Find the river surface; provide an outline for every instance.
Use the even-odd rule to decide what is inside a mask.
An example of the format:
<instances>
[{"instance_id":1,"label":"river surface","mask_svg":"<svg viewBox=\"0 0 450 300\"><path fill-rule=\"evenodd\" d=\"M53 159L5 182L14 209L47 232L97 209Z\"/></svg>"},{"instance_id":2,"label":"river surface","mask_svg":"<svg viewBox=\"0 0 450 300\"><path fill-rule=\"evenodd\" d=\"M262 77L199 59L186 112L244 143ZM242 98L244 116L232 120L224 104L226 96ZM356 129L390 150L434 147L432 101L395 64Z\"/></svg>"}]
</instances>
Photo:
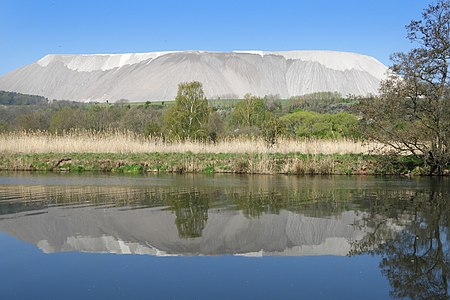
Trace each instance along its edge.
<instances>
[{"instance_id":1,"label":"river surface","mask_svg":"<svg viewBox=\"0 0 450 300\"><path fill-rule=\"evenodd\" d=\"M0 299L448 299L450 271L450 179L378 177L327 177L204 175L162 175L136 176L92 174L0 173Z\"/></svg>"}]
</instances>

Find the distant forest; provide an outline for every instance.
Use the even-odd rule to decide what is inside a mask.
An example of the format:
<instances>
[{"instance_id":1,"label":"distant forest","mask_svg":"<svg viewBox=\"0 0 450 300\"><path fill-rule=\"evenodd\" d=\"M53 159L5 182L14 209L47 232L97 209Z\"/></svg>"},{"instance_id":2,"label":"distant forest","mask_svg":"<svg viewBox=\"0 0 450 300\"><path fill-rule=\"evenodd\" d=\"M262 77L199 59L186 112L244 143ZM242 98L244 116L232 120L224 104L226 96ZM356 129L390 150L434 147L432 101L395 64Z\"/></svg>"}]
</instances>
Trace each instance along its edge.
<instances>
[{"instance_id":1,"label":"distant forest","mask_svg":"<svg viewBox=\"0 0 450 300\"><path fill-rule=\"evenodd\" d=\"M48 99L44 97L35 95L30 95L12 92L2 91L0 91L0 105L41 105L46 104L48 103Z\"/></svg>"}]
</instances>

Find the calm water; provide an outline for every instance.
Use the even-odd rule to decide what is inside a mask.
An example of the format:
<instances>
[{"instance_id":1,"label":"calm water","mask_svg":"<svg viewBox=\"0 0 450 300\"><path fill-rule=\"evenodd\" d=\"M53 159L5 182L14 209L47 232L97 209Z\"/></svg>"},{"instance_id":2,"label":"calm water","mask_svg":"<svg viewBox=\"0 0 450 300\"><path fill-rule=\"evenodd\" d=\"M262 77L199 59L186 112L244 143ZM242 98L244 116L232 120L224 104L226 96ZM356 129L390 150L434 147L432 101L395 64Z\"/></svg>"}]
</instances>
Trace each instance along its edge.
<instances>
[{"instance_id":1,"label":"calm water","mask_svg":"<svg viewBox=\"0 0 450 300\"><path fill-rule=\"evenodd\" d=\"M425 178L415 179L360 177L210 176L193 175L137 176L0 173L0 299L392 299L448 299L450 266L450 181Z\"/></svg>"}]
</instances>

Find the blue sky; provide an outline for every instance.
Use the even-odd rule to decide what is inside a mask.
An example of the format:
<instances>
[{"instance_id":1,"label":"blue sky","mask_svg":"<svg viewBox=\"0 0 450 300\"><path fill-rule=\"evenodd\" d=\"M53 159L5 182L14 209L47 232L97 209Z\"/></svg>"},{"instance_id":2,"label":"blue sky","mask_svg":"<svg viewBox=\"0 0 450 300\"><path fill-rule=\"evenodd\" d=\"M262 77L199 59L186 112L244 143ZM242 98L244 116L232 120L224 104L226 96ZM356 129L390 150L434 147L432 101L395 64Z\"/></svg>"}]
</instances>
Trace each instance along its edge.
<instances>
[{"instance_id":1,"label":"blue sky","mask_svg":"<svg viewBox=\"0 0 450 300\"><path fill-rule=\"evenodd\" d=\"M125 1L83 0L0 0L0 75L52 53L119 53L170 50L206 50L221 51L244 50L334 50L355 52L370 55L389 65L389 54L398 51L407 51L412 45L406 38L405 26L412 19L420 19L421 12L432 0L314 0L304 1L273 0L230 0L226 1L202 0L179 1L169 0L152 1L130 0Z\"/></svg>"}]
</instances>

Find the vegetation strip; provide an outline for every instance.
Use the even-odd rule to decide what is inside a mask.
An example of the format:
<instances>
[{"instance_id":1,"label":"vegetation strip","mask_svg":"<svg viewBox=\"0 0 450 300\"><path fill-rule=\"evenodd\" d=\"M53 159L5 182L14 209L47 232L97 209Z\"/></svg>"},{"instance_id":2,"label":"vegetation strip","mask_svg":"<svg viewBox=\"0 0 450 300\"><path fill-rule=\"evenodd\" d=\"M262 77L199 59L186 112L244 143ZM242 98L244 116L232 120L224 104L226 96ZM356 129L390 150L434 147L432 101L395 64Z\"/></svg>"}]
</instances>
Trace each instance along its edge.
<instances>
[{"instance_id":1,"label":"vegetation strip","mask_svg":"<svg viewBox=\"0 0 450 300\"><path fill-rule=\"evenodd\" d=\"M305 154L293 153L289 154L269 153L265 154L201 153L185 152L187 153L139 153L125 154L103 153L71 153L60 154L56 153L38 154L0 154L0 170L19 171L42 171L73 172L94 171L124 173L211 173L262 174L324 175L427 175L428 171L421 161L409 156L392 157L384 155L345 154L332 154L328 155L316 154Z\"/></svg>"}]
</instances>

